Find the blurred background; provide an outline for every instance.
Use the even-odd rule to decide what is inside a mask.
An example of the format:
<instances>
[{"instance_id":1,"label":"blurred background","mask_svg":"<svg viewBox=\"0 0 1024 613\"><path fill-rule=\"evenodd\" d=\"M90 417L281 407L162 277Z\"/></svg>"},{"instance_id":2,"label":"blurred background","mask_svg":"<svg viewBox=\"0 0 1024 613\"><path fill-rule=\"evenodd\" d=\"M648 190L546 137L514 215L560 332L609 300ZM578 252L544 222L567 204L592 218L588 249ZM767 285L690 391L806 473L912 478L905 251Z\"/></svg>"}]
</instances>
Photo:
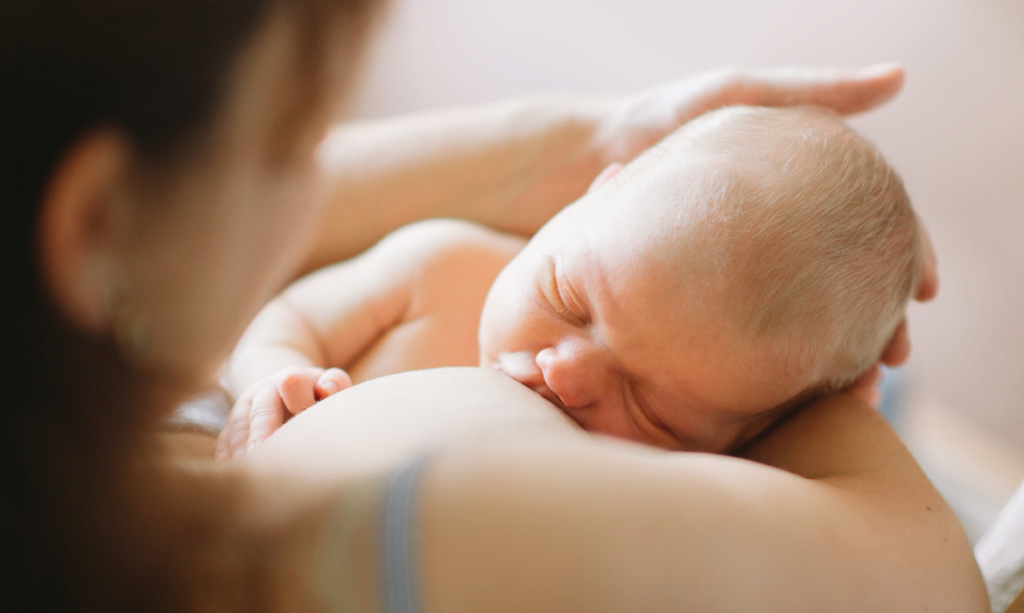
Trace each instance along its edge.
<instances>
[{"instance_id":1,"label":"blurred background","mask_svg":"<svg viewBox=\"0 0 1024 613\"><path fill-rule=\"evenodd\" d=\"M850 122L877 145L901 173L919 213L930 230L940 259L941 290L937 301L911 309L911 364L887 377L886 402L903 437L964 522L974 541L1024 477L1024 136L1024 0L862 0L856 3L815 0L516 0L395 0L374 48L355 109L358 117L378 117L432 107L473 104L544 91L626 93L724 64L758 65L813 64L856 66L895 59L905 64L909 75L903 92L892 104Z\"/></svg>"}]
</instances>

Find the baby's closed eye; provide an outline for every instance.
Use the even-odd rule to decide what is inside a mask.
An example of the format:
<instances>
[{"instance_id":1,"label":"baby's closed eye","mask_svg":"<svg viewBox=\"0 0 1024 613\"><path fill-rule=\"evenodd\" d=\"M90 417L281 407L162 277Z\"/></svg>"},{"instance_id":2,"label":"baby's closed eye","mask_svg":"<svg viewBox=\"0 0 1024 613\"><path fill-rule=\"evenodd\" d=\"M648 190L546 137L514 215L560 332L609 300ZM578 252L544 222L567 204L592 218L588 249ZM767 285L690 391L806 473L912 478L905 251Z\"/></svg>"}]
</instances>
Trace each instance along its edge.
<instances>
[{"instance_id":1,"label":"baby's closed eye","mask_svg":"<svg viewBox=\"0 0 1024 613\"><path fill-rule=\"evenodd\" d=\"M682 440L664 421L646 396L641 386L634 381L627 381L624 386L627 406L626 410L631 412L631 418L650 439L644 441L664 448L675 449L684 449L686 446Z\"/></svg>"},{"instance_id":2,"label":"baby's closed eye","mask_svg":"<svg viewBox=\"0 0 1024 613\"><path fill-rule=\"evenodd\" d=\"M589 324L589 318L577 294L569 283L560 277L558 268L553 259L549 268L549 275L544 292L546 299L558 315L574 325L583 326Z\"/></svg>"}]
</instances>

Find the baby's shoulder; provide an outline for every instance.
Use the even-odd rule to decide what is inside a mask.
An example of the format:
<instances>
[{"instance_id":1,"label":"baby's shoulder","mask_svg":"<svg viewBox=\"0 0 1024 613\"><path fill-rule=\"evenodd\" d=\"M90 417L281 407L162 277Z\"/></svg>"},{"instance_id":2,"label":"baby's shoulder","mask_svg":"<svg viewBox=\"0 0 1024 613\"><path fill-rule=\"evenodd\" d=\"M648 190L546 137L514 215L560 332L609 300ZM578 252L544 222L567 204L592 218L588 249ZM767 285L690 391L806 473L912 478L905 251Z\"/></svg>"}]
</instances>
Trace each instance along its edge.
<instances>
[{"instance_id":1,"label":"baby's shoulder","mask_svg":"<svg viewBox=\"0 0 1024 613\"><path fill-rule=\"evenodd\" d=\"M526 241L522 237L501 233L473 223L450 219L431 219L406 226L389 236L393 257L399 255L407 261L410 302L406 318L417 318L423 315L445 313L448 324L454 326L450 316L456 315L455 320L463 323L472 322L469 343L475 355L477 319L490 286L503 268L521 249Z\"/></svg>"},{"instance_id":2,"label":"baby's shoulder","mask_svg":"<svg viewBox=\"0 0 1024 613\"><path fill-rule=\"evenodd\" d=\"M525 244L526 240L521 237L496 231L478 224L456 219L439 218L426 220L408 225L395 231L382 242L381 247L400 252L407 257L416 258L416 264L424 270L480 261L507 263Z\"/></svg>"}]
</instances>

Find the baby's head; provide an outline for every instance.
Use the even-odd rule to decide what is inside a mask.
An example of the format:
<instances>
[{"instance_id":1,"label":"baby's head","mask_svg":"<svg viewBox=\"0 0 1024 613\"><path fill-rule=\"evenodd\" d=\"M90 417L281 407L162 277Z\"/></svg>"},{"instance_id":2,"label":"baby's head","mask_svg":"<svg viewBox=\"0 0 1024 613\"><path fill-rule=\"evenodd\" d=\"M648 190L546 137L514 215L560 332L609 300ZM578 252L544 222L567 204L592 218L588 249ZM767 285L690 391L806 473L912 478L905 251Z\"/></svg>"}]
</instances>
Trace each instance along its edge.
<instances>
[{"instance_id":1,"label":"baby's head","mask_svg":"<svg viewBox=\"0 0 1024 613\"><path fill-rule=\"evenodd\" d=\"M922 251L917 221L898 176L873 148L828 111L731 107L695 119L551 220L497 278L485 304L480 327L481 363L501 370L547 397L587 430L677 449L725 451L751 438L802 401L849 384L879 359L901 321L906 303L916 285Z\"/></svg>"}]
</instances>

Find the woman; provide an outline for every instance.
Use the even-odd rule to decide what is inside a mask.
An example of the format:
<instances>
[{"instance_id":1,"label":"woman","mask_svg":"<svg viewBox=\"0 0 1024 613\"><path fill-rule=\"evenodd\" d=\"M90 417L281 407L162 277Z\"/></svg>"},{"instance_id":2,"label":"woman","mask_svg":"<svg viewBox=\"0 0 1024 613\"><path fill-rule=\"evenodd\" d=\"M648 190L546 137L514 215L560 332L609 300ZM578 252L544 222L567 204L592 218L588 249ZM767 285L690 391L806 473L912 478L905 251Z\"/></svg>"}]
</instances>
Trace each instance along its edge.
<instances>
[{"instance_id":1,"label":"woman","mask_svg":"<svg viewBox=\"0 0 1024 613\"><path fill-rule=\"evenodd\" d=\"M399 224L430 215L458 215L527 233L580 192L607 162L628 159L687 118L724 103L821 103L852 113L891 97L902 79L898 68L864 73L723 71L616 101L545 98L338 132L321 149L327 180L317 183L315 148L347 85L373 13L369 0L188 0L160 3L13 0L0 7L4 281L13 288L4 325L4 381L9 400L2 440L3 610L394 610L407 595L433 610L880 610L981 610L985 598L969 550L951 514L892 435L871 411L848 396L837 396L798 416L746 451L748 456L802 476L731 458L668 456L563 431L547 405L516 384L476 369L417 373L360 386L296 420L246 461L225 467L172 454L157 433L175 404L206 387L256 308L298 270L356 252ZM416 486L416 554L404 549L413 540L391 537L383 551L375 527L409 526L381 516L386 479L401 464ZM384 550L390 568L413 573L420 589L386 579L375 564ZM343 447L323 430L344 416L338 436L357 437L369 452ZM481 443L478 434L487 423L521 431ZM406 464L440 443L449 443L423 463ZM935 290L931 280L919 292L924 299ZM386 416L391 425L359 416Z\"/></svg>"}]
</instances>

